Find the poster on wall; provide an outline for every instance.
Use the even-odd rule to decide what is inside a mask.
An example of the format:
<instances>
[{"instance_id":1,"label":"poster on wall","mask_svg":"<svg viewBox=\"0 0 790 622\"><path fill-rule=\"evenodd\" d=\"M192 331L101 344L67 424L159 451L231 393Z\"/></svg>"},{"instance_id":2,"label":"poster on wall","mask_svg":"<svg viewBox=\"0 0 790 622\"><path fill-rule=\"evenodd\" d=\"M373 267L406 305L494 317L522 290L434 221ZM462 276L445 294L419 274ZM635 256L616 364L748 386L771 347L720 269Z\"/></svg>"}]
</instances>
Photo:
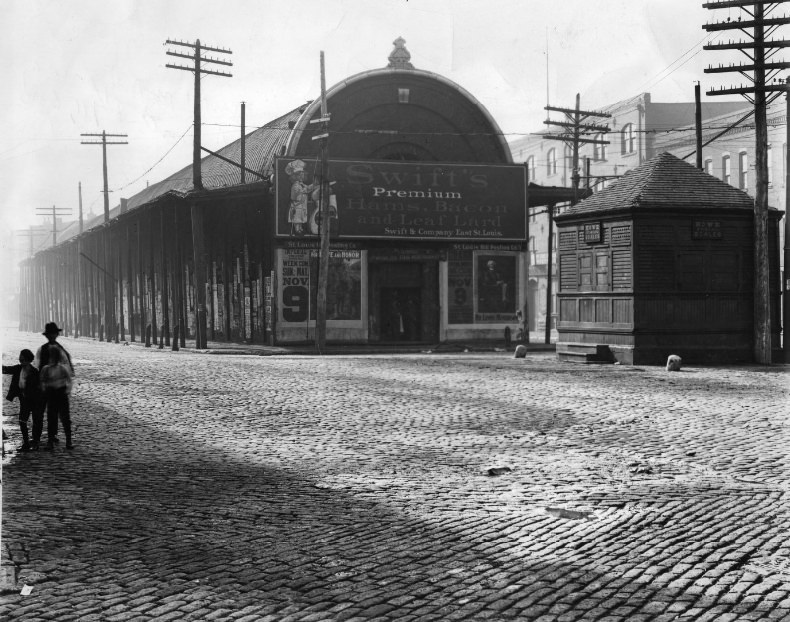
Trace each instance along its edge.
<instances>
[{"instance_id":1,"label":"poster on wall","mask_svg":"<svg viewBox=\"0 0 790 622\"><path fill-rule=\"evenodd\" d=\"M316 249L298 248L281 249L281 258L279 320L285 323L302 323L315 319L318 281L318 253ZM346 320L361 320L361 250L330 250L327 290L327 320L337 321Z\"/></svg>"},{"instance_id":2,"label":"poster on wall","mask_svg":"<svg viewBox=\"0 0 790 622\"><path fill-rule=\"evenodd\" d=\"M273 330L272 314L273 306L272 287L272 283L274 279L274 272L272 271L271 275L264 277L264 306L265 328L266 332L269 333Z\"/></svg>"},{"instance_id":3,"label":"poster on wall","mask_svg":"<svg viewBox=\"0 0 790 622\"><path fill-rule=\"evenodd\" d=\"M326 320L361 320L361 252L357 250L330 250L327 290L327 301ZM316 320L316 305L319 262L318 250L312 250L310 256L311 292L311 319Z\"/></svg>"},{"instance_id":4,"label":"poster on wall","mask_svg":"<svg viewBox=\"0 0 790 622\"><path fill-rule=\"evenodd\" d=\"M493 322L516 321L517 296L516 283L517 266L515 254L477 253L475 259L476 309L475 322Z\"/></svg>"},{"instance_id":5,"label":"poster on wall","mask_svg":"<svg viewBox=\"0 0 790 622\"><path fill-rule=\"evenodd\" d=\"M474 290L473 267L473 253L469 251L452 251L448 257L448 324L471 324L474 320Z\"/></svg>"},{"instance_id":6,"label":"poster on wall","mask_svg":"<svg viewBox=\"0 0 790 622\"><path fill-rule=\"evenodd\" d=\"M310 296L310 284L309 251L305 249L282 249L280 281L281 285L279 312L279 320L286 323L298 323L307 321L309 316Z\"/></svg>"}]
</instances>

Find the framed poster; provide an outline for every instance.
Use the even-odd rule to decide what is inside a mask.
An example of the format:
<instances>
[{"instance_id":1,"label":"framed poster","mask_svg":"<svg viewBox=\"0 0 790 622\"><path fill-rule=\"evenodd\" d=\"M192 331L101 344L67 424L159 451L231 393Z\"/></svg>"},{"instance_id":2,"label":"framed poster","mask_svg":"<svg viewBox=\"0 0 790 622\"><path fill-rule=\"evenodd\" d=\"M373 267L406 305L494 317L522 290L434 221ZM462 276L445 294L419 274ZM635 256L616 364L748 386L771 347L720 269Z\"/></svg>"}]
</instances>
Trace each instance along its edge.
<instances>
[{"instance_id":1,"label":"framed poster","mask_svg":"<svg viewBox=\"0 0 790 622\"><path fill-rule=\"evenodd\" d=\"M516 279L517 273L517 257L515 253L505 253L477 252L475 256L474 266L475 270L475 299L476 305L475 322L508 322L516 320L516 312L518 303Z\"/></svg>"}]
</instances>

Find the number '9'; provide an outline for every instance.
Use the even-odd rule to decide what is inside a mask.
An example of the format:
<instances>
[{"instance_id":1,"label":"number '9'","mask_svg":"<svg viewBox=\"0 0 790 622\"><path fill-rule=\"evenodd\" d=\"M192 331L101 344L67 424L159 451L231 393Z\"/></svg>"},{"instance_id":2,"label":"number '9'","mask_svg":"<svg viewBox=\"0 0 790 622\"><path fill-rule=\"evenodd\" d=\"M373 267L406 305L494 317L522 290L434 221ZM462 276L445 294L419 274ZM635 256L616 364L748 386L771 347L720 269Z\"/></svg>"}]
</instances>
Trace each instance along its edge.
<instances>
[{"instance_id":1,"label":"number '9'","mask_svg":"<svg viewBox=\"0 0 790 622\"><path fill-rule=\"evenodd\" d=\"M307 288L300 286L291 285L293 286L286 286L283 290L282 296L283 304L283 319L287 322L302 322L306 320L308 316L309 306L309 294Z\"/></svg>"}]
</instances>

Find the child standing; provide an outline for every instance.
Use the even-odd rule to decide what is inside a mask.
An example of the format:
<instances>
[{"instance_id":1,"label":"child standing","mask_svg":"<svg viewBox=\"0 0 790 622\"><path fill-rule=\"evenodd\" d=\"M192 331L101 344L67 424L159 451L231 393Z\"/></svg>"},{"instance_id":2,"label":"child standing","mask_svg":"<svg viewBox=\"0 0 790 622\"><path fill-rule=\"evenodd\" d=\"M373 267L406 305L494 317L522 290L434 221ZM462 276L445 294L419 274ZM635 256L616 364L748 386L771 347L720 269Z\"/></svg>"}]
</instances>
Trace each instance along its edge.
<instances>
[{"instance_id":1,"label":"child standing","mask_svg":"<svg viewBox=\"0 0 790 622\"><path fill-rule=\"evenodd\" d=\"M34 357L33 353L28 349L22 349L19 355L19 365L2 366L2 374L12 374L11 384L6 399L11 401L18 396L20 402L19 421L20 428L23 438L23 444L19 451L26 452L38 449L43 426L43 408L40 397L39 388L39 371L32 364ZM33 434L32 445L30 441L27 422L31 414L33 418Z\"/></svg>"},{"instance_id":2,"label":"child standing","mask_svg":"<svg viewBox=\"0 0 790 622\"><path fill-rule=\"evenodd\" d=\"M57 431L59 417L66 436L66 449L73 449L71 438L71 425L69 405L69 397L72 385L72 374L69 366L64 363L60 348L56 345L49 345L47 353L48 357L48 364L41 369L40 380L47 409L48 439L46 449L51 452L54 447L54 441Z\"/></svg>"}]
</instances>

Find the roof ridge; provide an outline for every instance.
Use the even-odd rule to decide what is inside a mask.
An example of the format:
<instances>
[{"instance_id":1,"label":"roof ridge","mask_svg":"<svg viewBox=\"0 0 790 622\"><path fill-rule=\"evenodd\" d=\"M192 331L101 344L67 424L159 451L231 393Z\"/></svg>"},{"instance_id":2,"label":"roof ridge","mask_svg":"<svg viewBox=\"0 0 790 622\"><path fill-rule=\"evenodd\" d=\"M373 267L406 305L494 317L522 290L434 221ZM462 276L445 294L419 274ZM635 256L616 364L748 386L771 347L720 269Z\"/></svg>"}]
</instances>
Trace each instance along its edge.
<instances>
[{"instance_id":1,"label":"roof ridge","mask_svg":"<svg viewBox=\"0 0 790 622\"><path fill-rule=\"evenodd\" d=\"M614 183L568 209L565 213L569 215L600 212L614 210L656 208L660 209L675 208L702 209L753 209L753 198L746 193L708 174L667 151L662 151L641 165L628 171Z\"/></svg>"}]
</instances>

